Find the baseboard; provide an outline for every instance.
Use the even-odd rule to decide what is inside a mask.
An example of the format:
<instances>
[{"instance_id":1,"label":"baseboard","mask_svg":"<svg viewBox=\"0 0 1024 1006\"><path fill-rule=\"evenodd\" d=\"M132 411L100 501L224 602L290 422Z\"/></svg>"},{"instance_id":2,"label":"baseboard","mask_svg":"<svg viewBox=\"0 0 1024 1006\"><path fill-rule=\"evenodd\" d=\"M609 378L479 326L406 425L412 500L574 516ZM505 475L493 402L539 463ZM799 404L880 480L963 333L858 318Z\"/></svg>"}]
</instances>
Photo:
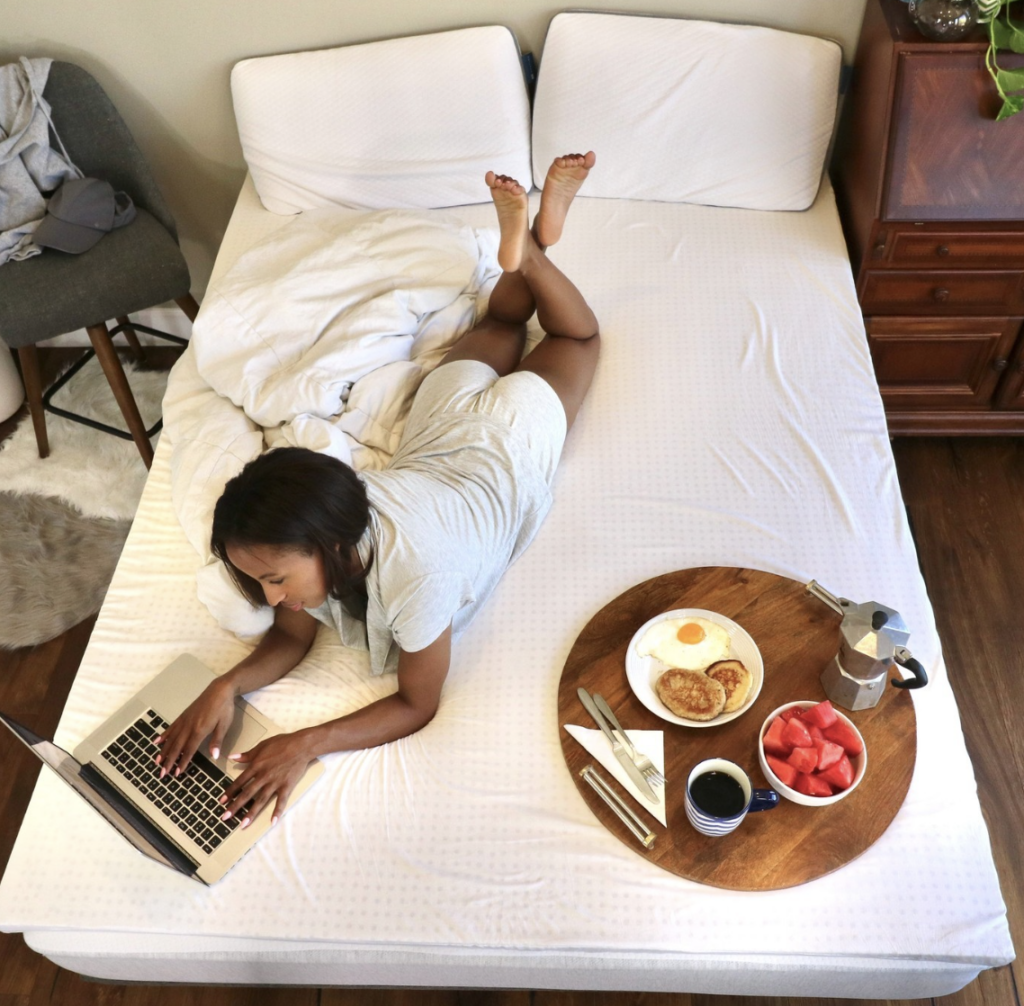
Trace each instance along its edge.
<instances>
[{"instance_id":1,"label":"baseboard","mask_svg":"<svg viewBox=\"0 0 1024 1006\"><path fill-rule=\"evenodd\" d=\"M175 305L163 305L134 313L130 319L140 324L184 338L190 338L192 325L183 312ZM84 328L76 331L41 341L37 345L44 348L90 346L90 340ZM142 345L168 345L164 341L139 331L139 340Z\"/></svg>"}]
</instances>

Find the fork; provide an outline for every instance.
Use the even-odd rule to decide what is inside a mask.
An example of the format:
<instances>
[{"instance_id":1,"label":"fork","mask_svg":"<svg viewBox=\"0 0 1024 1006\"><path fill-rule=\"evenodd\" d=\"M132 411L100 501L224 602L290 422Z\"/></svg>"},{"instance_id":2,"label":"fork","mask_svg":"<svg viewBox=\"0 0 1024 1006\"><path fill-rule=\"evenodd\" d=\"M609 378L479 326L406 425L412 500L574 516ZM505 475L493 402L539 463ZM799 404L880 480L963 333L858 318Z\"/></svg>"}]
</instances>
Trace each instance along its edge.
<instances>
[{"instance_id":1,"label":"fork","mask_svg":"<svg viewBox=\"0 0 1024 1006\"><path fill-rule=\"evenodd\" d=\"M638 750L633 743L604 698L596 692L593 695L594 702L609 721L612 727L619 735L631 758L647 782L653 786L663 786L665 782L665 776L660 772L647 756Z\"/></svg>"}]
</instances>

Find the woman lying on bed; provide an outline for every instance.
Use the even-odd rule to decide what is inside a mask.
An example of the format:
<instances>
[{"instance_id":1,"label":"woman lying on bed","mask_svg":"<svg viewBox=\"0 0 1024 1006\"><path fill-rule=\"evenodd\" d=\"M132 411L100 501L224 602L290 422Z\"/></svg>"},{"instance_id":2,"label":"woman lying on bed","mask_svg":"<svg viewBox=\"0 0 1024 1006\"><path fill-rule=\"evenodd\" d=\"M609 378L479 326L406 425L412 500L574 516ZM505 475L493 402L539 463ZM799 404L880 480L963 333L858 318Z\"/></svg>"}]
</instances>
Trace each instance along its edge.
<instances>
[{"instance_id":1,"label":"woman lying on bed","mask_svg":"<svg viewBox=\"0 0 1024 1006\"><path fill-rule=\"evenodd\" d=\"M503 272L492 291L486 317L457 341L439 366L424 379L414 399L399 446L387 470L357 473L335 458L298 448L281 448L255 459L227 484L214 512L212 546L250 602L274 606L274 624L251 654L217 680L160 737L162 773L183 771L205 738L215 759L232 718L234 698L279 679L299 664L313 643L319 621L335 626L344 644L369 650L372 673L397 670L397 692L336 720L264 741L230 757L247 766L222 798L226 818L245 807L244 827L273 799L275 821L309 762L324 753L375 746L416 732L434 717L450 661L451 643L494 589L508 565L528 546L549 508L551 484L565 437L589 388L599 352L598 321L578 290L543 254L560 237L568 208L596 159L593 153L556 158L547 175L536 220L529 229L527 193L513 178L487 173L500 229L498 260ZM546 337L523 359L527 322L535 312Z\"/></svg>"}]
</instances>

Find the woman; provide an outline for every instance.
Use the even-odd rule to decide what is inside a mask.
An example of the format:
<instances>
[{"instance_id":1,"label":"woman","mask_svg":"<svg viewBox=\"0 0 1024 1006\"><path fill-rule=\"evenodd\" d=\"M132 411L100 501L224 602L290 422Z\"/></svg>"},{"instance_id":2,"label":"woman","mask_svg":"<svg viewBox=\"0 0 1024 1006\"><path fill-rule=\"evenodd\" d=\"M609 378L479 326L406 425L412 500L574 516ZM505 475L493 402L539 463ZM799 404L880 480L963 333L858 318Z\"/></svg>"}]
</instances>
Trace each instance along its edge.
<instances>
[{"instance_id":1,"label":"woman","mask_svg":"<svg viewBox=\"0 0 1024 1006\"><path fill-rule=\"evenodd\" d=\"M397 692L339 719L261 742L250 751L228 756L247 766L224 795L225 819L244 808L243 828L273 799L275 823L309 761L328 752L376 746L420 730L435 714L450 661L451 642L493 590L505 569L528 545L551 505L550 487L566 433L589 388L599 353L598 321L578 290L545 256L545 249L559 240L569 206L596 159L592 152L556 158L547 174L536 219L529 228L527 193L514 179L488 172L486 178L497 212L500 235L498 261L503 271L492 292L486 317L461 337L417 391L398 450L387 470L359 474L335 459L298 448L277 449L251 462L226 488L214 512L213 548L252 603L274 606L274 624L251 654L217 680L160 737L162 774L183 771L205 738L215 759L232 718L234 698L279 679L304 659L321 621L335 625L344 644L369 648L372 672L397 671ZM535 312L546 337L523 359L527 322Z\"/></svg>"}]
</instances>

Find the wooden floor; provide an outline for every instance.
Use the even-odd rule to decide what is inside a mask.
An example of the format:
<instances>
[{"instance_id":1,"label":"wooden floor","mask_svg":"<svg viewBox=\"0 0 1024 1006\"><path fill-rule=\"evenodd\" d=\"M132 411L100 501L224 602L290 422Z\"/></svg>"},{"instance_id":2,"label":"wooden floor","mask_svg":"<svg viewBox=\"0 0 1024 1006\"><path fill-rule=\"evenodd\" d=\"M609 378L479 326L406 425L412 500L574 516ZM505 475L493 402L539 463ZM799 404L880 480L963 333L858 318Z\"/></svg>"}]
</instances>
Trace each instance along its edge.
<instances>
[{"instance_id":1,"label":"wooden floor","mask_svg":"<svg viewBox=\"0 0 1024 1006\"><path fill-rule=\"evenodd\" d=\"M952 683L959 700L968 747L973 759L1015 941L1024 941L1024 889L1021 851L1024 844L1024 739L1019 710L1024 709L1024 546L1024 439L903 439L893 443L902 486L920 551L921 565L935 609ZM285 1006L583 1006L719 1006L729 1000L707 995L522 991L486 992L119 986L88 982L28 950L20 936L0 934L0 1006ZM92 627L88 621L48 644L0 656L0 705L43 735L52 735ZM5 867L36 776L36 763L4 735L0 741L0 869ZM1024 989L1024 971L1020 963L987 972L960 993L934 1001L939 1006L1021 1006L1017 990ZM755 1006L786 1006L788 999L748 998L735 1000Z\"/></svg>"}]
</instances>

